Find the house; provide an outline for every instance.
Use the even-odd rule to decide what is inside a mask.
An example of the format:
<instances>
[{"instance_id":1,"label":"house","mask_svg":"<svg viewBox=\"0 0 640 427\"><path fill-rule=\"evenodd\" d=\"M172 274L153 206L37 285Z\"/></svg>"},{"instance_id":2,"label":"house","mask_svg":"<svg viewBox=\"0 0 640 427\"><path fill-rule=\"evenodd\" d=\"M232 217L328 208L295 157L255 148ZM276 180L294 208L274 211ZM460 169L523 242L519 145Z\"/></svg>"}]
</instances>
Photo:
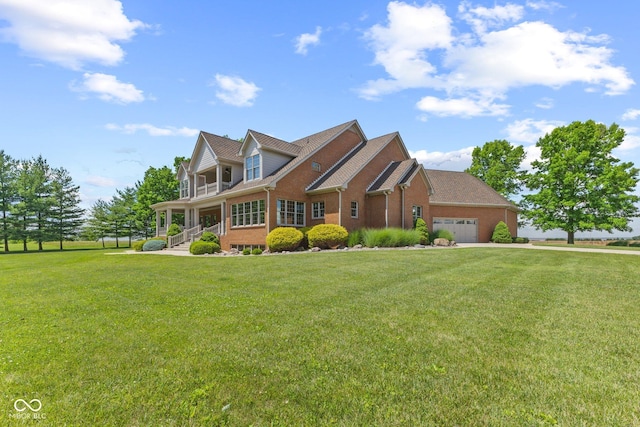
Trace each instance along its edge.
<instances>
[{"instance_id":1,"label":"house","mask_svg":"<svg viewBox=\"0 0 640 427\"><path fill-rule=\"evenodd\" d=\"M219 234L222 250L264 247L267 234L278 226L309 227L323 223L339 224L348 229L393 227L412 228L415 218L422 217L429 224L443 228L458 225L457 221L465 220L464 237L476 241L488 241L497 221L506 220L515 236L517 225L517 209L482 182L464 173L427 171L415 159L411 158L398 131L368 140L357 121L353 120L291 142L284 141L253 130L248 130L242 142L204 132L199 133L190 162L181 164L177 177L180 184L180 199L152 205L156 213L156 235L164 235L173 218L180 218L184 232L170 239L169 247L195 238L206 229ZM471 186L463 192L455 188L457 184ZM475 224L475 235L469 230ZM438 194L454 190L450 195Z\"/></svg>"}]
</instances>

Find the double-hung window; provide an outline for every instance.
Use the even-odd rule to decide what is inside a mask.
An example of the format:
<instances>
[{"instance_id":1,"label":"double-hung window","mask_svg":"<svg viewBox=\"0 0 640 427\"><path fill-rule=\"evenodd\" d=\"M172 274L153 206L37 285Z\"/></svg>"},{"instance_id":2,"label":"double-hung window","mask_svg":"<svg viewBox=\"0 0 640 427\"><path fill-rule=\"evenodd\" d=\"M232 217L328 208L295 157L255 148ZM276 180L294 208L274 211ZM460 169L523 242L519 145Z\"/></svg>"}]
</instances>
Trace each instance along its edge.
<instances>
[{"instance_id":1,"label":"double-hung window","mask_svg":"<svg viewBox=\"0 0 640 427\"><path fill-rule=\"evenodd\" d=\"M241 203L231 205L231 226L234 227L244 226L263 225L265 224L265 199L261 200L257 200Z\"/></svg>"},{"instance_id":2,"label":"double-hung window","mask_svg":"<svg viewBox=\"0 0 640 427\"><path fill-rule=\"evenodd\" d=\"M422 218L422 206L413 206L412 209L412 214L414 222L417 218Z\"/></svg>"},{"instance_id":3,"label":"double-hung window","mask_svg":"<svg viewBox=\"0 0 640 427\"><path fill-rule=\"evenodd\" d=\"M189 179L187 178L188 179L183 179L180 183L180 198L185 198L189 197Z\"/></svg>"},{"instance_id":4,"label":"double-hung window","mask_svg":"<svg viewBox=\"0 0 640 427\"><path fill-rule=\"evenodd\" d=\"M359 212L358 202L356 201L352 201L351 204L351 217L354 218L358 218Z\"/></svg>"},{"instance_id":5,"label":"double-hung window","mask_svg":"<svg viewBox=\"0 0 640 427\"><path fill-rule=\"evenodd\" d=\"M257 155L251 156L246 158L245 161L246 181L256 180L260 178L260 154L255 154Z\"/></svg>"},{"instance_id":6,"label":"double-hung window","mask_svg":"<svg viewBox=\"0 0 640 427\"><path fill-rule=\"evenodd\" d=\"M325 214L325 204L324 200L319 202L313 202L312 205L312 219L320 219L324 218Z\"/></svg>"},{"instance_id":7,"label":"double-hung window","mask_svg":"<svg viewBox=\"0 0 640 427\"><path fill-rule=\"evenodd\" d=\"M305 227L305 202L277 199L277 224L284 226L292 226Z\"/></svg>"}]
</instances>

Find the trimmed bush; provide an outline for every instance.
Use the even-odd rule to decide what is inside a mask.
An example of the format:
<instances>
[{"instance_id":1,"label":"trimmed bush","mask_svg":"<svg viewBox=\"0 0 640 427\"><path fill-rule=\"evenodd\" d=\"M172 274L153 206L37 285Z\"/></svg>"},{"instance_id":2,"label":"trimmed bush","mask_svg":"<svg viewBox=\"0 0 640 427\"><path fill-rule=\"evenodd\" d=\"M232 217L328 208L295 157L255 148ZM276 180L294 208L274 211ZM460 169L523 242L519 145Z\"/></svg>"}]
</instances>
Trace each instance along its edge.
<instances>
[{"instance_id":1,"label":"trimmed bush","mask_svg":"<svg viewBox=\"0 0 640 427\"><path fill-rule=\"evenodd\" d=\"M333 248L347 244L348 233L345 227L335 224L318 224L311 229L308 233L308 241L310 247L317 247L324 249Z\"/></svg>"},{"instance_id":2,"label":"trimmed bush","mask_svg":"<svg viewBox=\"0 0 640 427\"><path fill-rule=\"evenodd\" d=\"M455 241L455 235L451 232L449 230L443 229L439 229L441 230L436 230L431 233L430 234L430 240L432 243L435 239L440 238L446 239L450 241Z\"/></svg>"},{"instance_id":3,"label":"trimmed bush","mask_svg":"<svg viewBox=\"0 0 640 427\"><path fill-rule=\"evenodd\" d=\"M619 241L614 241L608 242L606 246L625 247L629 246L629 241L625 240L617 240Z\"/></svg>"},{"instance_id":4,"label":"trimmed bush","mask_svg":"<svg viewBox=\"0 0 640 427\"><path fill-rule=\"evenodd\" d=\"M145 242L142 247L142 251L156 251L164 249L166 246L166 242L163 240L158 240L152 239Z\"/></svg>"},{"instance_id":5,"label":"trimmed bush","mask_svg":"<svg viewBox=\"0 0 640 427\"><path fill-rule=\"evenodd\" d=\"M146 241L144 240L140 240L142 241L137 241L132 244L132 247L134 251L139 252L143 250L143 246Z\"/></svg>"},{"instance_id":6,"label":"trimmed bush","mask_svg":"<svg viewBox=\"0 0 640 427\"><path fill-rule=\"evenodd\" d=\"M414 228L420 235L420 244L425 245L429 243L429 231L426 222L421 218L417 218L415 224Z\"/></svg>"},{"instance_id":7,"label":"trimmed bush","mask_svg":"<svg viewBox=\"0 0 640 427\"><path fill-rule=\"evenodd\" d=\"M167 232L167 237L168 237L180 234L182 231L179 225L175 223L172 223L169 227L168 231Z\"/></svg>"},{"instance_id":8,"label":"trimmed bush","mask_svg":"<svg viewBox=\"0 0 640 427\"><path fill-rule=\"evenodd\" d=\"M640 247L640 242L632 242L634 243L630 243L629 246L630 247Z\"/></svg>"},{"instance_id":9,"label":"trimmed bush","mask_svg":"<svg viewBox=\"0 0 640 427\"><path fill-rule=\"evenodd\" d=\"M525 237L514 237L513 239L513 243L517 243L521 244L525 243L529 243L529 239Z\"/></svg>"},{"instance_id":10,"label":"trimmed bush","mask_svg":"<svg viewBox=\"0 0 640 427\"><path fill-rule=\"evenodd\" d=\"M363 231L363 245L369 247L396 247L413 246L420 243L421 236L419 232L414 229L408 230L397 228L385 228L383 229L367 229Z\"/></svg>"},{"instance_id":11,"label":"trimmed bush","mask_svg":"<svg viewBox=\"0 0 640 427\"><path fill-rule=\"evenodd\" d=\"M299 246L304 236L302 232L295 228L291 227L277 227L268 234L266 238L266 244L271 252L292 251L296 250Z\"/></svg>"},{"instance_id":12,"label":"trimmed bush","mask_svg":"<svg viewBox=\"0 0 640 427\"><path fill-rule=\"evenodd\" d=\"M213 242L207 242L199 240L191 243L189 250L191 254L196 255L211 254L220 252L220 247L217 243Z\"/></svg>"},{"instance_id":13,"label":"trimmed bush","mask_svg":"<svg viewBox=\"0 0 640 427\"><path fill-rule=\"evenodd\" d=\"M251 249L249 248L244 248L242 251L242 255L250 255L251 253Z\"/></svg>"},{"instance_id":14,"label":"trimmed bush","mask_svg":"<svg viewBox=\"0 0 640 427\"><path fill-rule=\"evenodd\" d=\"M264 251L260 248L254 248L251 252L252 255L261 255L263 252Z\"/></svg>"},{"instance_id":15,"label":"trimmed bush","mask_svg":"<svg viewBox=\"0 0 640 427\"><path fill-rule=\"evenodd\" d=\"M496 226L492 235L491 240L495 243L512 243L513 240L507 225L501 220Z\"/></svg>"},{"instance_id":16,"label":"trimmed bush","mask_svg":"<svg viewBox=\"0 0 640 427\"><path fill-rule=\"evenodd\" d=\"M213 242L218 244L219 245L220 244L219 239L219 237L215 234L211 232L207 231L205 231L201 236L200 241L207 242Z\"/></svg>"}]
</instances>

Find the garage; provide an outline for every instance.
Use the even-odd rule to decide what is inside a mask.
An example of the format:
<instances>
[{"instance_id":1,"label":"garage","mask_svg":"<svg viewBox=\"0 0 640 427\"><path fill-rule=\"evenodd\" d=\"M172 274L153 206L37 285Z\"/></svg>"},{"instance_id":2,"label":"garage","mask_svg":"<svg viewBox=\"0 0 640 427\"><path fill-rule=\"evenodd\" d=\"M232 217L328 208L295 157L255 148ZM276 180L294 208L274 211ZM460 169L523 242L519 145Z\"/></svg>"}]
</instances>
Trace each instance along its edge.
<instances>
[{"instance_id":1,"label":"garage","mask_svg":"<svg viewBox=\"0 0 640 427\"><path fill-rule=\"evenodd\" d=\"M474 218L443 218L437 217L433 219L432 230L435 231L442 229L447 230L454 234L456 243L474 243L478 242L478 220Z\"/></svg>"}]
</instances>

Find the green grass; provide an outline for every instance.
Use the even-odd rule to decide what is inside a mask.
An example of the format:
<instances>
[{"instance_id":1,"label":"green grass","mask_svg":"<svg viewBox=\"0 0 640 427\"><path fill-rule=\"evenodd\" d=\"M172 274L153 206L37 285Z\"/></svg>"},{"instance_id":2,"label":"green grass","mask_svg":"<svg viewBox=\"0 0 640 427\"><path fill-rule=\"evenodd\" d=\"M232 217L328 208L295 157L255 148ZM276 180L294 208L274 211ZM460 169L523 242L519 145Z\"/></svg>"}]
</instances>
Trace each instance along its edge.
<instances>
[{"instance_id":1,"label":"green grass","mask_svg":"<svg viewBox=\"0 0 640 427\"><path fill-rule=\"evenodd\" d=\"M640 295L639 288L640 258L611 254L571 253L494 248L440 250L390 250L247 257L175 257L151 255L107 255L102 251L76 251L0 256L0 425L20 425L14 405L15 399L40 399L47 425L145 425L332 425L521 426L558 425L630 426L640 424Z\"/></svg>"},{"instance_id":2,"label":"green grass","mask_svg":"<svg viewBox=\"0 0 640 427\"><path fill-rule=\"evenodd\" d=\"M105 242L105 247L102 246L102 241L63 241L63 251L72 250L112 249L116 249L116 242L110 240ZM48 251L60 251L60 243L55 241L53 242L43 242L43 252ZM23 242L11 242L9 245L9 253L24 253ZM38 252L38 246L37 242L29 241L27 244L27 252ZM119 242L119 248L128 248L128 238L121 238ZM0 247L0 256L8 253L4 253L4 243Z\"/></svg>"}]
</instances>

